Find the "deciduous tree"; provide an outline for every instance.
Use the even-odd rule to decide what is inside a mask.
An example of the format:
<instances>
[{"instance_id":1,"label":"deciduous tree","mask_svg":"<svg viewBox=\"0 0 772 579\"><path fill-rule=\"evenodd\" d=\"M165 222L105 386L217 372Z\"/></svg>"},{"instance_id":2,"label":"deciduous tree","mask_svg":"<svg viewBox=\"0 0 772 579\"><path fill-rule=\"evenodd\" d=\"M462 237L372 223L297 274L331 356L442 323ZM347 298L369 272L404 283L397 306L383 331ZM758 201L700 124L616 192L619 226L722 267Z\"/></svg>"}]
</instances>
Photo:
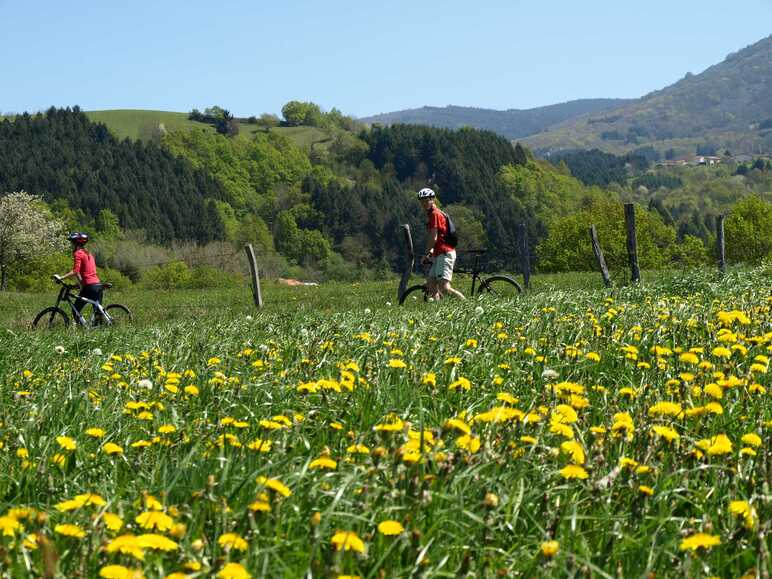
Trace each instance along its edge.
<instances>
[{"instance_id":1,"label":"deciduous tree","mask_svg":"<svg viewBox=\"0 0 772 579\"><path fill-rule=\"evenodd\" d=\"M0 198L0 291L5 291L7 283L9 268L22 262L59 251L65 248L63 224L51 215L39 197L22 191L4 194Z\"/></svg>"}]
</instances>

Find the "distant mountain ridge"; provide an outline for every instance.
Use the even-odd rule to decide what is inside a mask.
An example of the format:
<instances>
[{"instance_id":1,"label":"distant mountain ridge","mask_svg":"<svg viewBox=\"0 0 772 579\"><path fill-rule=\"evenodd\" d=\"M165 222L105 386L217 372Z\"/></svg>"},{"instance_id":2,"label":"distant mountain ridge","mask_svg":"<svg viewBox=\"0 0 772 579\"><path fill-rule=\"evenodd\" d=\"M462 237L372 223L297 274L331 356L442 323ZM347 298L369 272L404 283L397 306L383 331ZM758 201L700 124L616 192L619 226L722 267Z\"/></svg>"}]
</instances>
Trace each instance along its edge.
<instances>
[{"instance_id":1,"label":"distant mountain ridge","mask_svg":"<svg viewBox=\"0 0 772 579\"><path fill-rule=\"evenodd\" d=\"M467 126L492 131L513 140L522 138L545 130L549 127L586 114L595 114L611 110L630 102L626 99L605 99L582 99L530 109L516 109L500 110L449 105L445 107L426 106L415 109L410 109L375 115L359 119L363 123L388 125L395 124L416 124L455 129Z\"/></svg>"},{"instance_id":2,"label":"distant mountain ridge","mask_svg":"<svg viewBox=\"0 0 772 579\"><path fill-rule=\"evenodd\" d=\"M663 156L676 157L694 154L697 150L751 154L772 153L772 34L762 40L729 55L722 61L697 74L688 73L676 83L636 99L585 99L530 109L497 110L459 106L425 107L375 115L360 120L367 123L393 124L398 123L429 125L447 128L471 127L493 131L512 140L519 140L541 155L547 156L556 151L597 149L618 154L651 147Z\"/></svg>"},{"instance_id":3,"label":"distant mountain ridge","mask_svg":"<svg viewBox=\"0 0 772 579\"><path fill-rule=\"evenodd\" d=\"M591 113L565 121L559 125L525 139L525 143L541 154L563 149L584 149L597 148L611 152L627 151L644 146L650 146L663 151L670 149L693 153L695 145L722 151L728 149L736 153L759 153L772 151L772 34L756 43L729 55L721 62L696 75L688 73L676 83L601 115Z\"/></svg>"}]
</instances>

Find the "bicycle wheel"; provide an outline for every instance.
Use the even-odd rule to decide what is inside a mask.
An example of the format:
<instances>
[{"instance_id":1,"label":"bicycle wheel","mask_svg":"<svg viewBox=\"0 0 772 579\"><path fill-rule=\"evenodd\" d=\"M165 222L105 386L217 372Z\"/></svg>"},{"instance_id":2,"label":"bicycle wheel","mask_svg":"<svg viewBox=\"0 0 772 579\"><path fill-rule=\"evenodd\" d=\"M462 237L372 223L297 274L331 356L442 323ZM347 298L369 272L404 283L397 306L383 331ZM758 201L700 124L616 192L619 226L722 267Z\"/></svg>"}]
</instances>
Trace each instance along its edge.
<instances>
[{"instance_id":1,"label":"bicycle wheel","mask_svg":"<svg viewBox=\"0 0 772 579\"><path fill-rule=\"evenodd\" d=\"M66 313L61 309L57 307L48 307L37 314L30 327L37 330L44 329L50 329L65 328L69 326L69 319Z\"/></svg>"},{"instance_id":2,"label":"bicycle wheel","mask_svg":"<svg viewBox=\"0 0 772 579\"><path fill-rule=\"evenodd\" d=\"M104 307L104 308L110 317L112 326L121 326L130 324L132 321L132 315L130 311L126 306L119 304L110 304Z\"/></svg>"},{"instance_id":3,"label":"bicycle wheel","mask_svg":"<svg viewBox=\"0 0 772 579\"><path fill-rule=\"evenodd\" d=\"M476 294L487 294L499 298L510 299L519 295L522 291L521 286L513 279L507 276L493 276L482 280Z\"/></svg>"},{"instance_id":4,"label":"bicycle wheel","mask_svg":"<svg viewBox=\"0 0 772 579\"><path fill-rule=\"evenodd\" d=\"M399 303L401 306L405 303L408 298L410 298L411 302L416 300L420 298L423 302L427 301L426 291L426 287L425 283L420 285L415 285L407 288L400 298Z\"/></svg>"}]
</instances>

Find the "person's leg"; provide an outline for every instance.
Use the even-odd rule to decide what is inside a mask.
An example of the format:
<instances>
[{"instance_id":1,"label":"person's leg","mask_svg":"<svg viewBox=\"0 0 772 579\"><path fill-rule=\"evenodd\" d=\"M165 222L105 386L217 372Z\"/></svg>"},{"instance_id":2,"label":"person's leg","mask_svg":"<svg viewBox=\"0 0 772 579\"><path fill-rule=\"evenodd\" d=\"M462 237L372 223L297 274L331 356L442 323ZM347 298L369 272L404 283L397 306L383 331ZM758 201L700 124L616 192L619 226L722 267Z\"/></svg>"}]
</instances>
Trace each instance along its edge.
<instances>
[{"instance_id":1,"label":"person's leg","mask_svg":"<svg viewBox=\"0 0 772 579\"><path fill-rule=\"evenodd\" d=\"M80 297L96 301L101 301L101 298L103 290L103 286L100 284L94 284L90 285L82 286L79 296ZM75 307L78 312L82 314L82 310L87 303L81 299L75 299Z\"/></svg>"},{"instance_id":2,"label":"person's leg","mask_svg":"<svg viewBox=\"0 0 772 579\"><path fill-rule=\"evenodd\" d=\"M440 292L443 294L450 294L459 299L465 299L465 296L460 292L451 287L452 274L456 256L455 251L451 251L441 256L442 258L441 270L440 274L441 278L438 282Z\"/></svg>"},{"instance_id":3,"label":"person's leg","mask_svg":"<svg viewBox=\"0 0 772 579\"><path fill-rule=\"evenodd\" d=\"M87 303L83 300L79 298L91 299L88 289L88 285L81 288L81 289L78 295L74 301L74 305L78 313L82 313L82 309L84 308Z\"/></svg>"},{"instance_id":4,"label":"person's leg","mask_svg":"<svg viewBox=\"0 0 772 579\"><path fill-rule=\"evenodd\" d=\"M450 294L454 296L459 299L464 300L466 299L462 293L455 289L450 286L450 280L442 279L439 286L441 293L446 294Z\"/></svg>"}]
</instances>

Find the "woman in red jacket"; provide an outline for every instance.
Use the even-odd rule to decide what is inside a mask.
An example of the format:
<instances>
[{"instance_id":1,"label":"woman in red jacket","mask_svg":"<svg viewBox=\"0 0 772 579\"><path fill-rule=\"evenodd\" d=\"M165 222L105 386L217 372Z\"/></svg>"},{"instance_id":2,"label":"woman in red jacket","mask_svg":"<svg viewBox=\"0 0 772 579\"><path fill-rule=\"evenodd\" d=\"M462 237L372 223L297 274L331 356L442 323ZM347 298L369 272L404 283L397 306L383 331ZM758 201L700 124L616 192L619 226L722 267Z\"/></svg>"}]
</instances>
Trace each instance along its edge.
<instances>
[{"instance_id":1,"label":"woman in red jacket","mask_svg":"<svg viewBox=\"0 0 772 579\"><path fill-rule=\"evenodd\" d=\"M68 240L72 243L73 261L73 269L63 276L54 276L57 280L61 281L70 277L75 277L78 281L81 289L78 297L80 297L101 302L103 290L103 286L97 274L95 261L93 255L88 252L84 247L89 239L87 234L79 232L75 232L68 235ZM75 300L75 308L80 312L87 302L80 300Z\"/></svg>"}]
</instances>

